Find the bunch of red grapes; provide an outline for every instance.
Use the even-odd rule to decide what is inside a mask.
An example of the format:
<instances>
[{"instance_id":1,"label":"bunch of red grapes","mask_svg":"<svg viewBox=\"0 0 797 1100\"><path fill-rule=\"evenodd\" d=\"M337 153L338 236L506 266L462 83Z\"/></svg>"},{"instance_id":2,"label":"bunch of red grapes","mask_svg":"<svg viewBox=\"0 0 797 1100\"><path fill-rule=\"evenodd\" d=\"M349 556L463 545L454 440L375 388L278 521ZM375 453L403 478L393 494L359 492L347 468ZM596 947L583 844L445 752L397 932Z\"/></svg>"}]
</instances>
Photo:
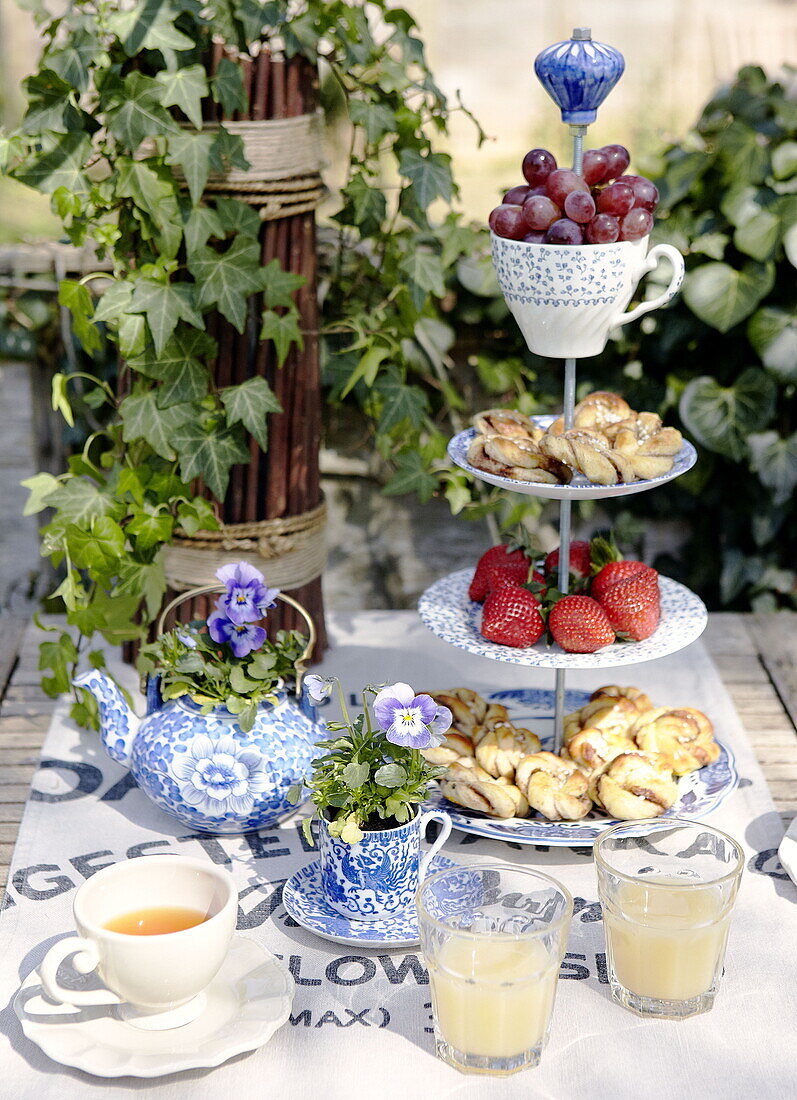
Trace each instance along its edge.
<instances>
[{"instance_id":1,"label":"bunch of red grapes","mask_svg":"<svg viewBox=\"0 0 797 1100\"><path fill-rule=\"evenodd\" d=\"M581 175L569 169L559 169L554 155L545 149L533 149L524 156L522 170L527 184L511 188L490 215L489 224L494 233L504 238L551 245L605 244L620 241L636 241L650 233L659 196L656 186L648 178L625 173L630 161L628 150L620 145L613 144L584 151Z\"/></svg>"}]
</instances>

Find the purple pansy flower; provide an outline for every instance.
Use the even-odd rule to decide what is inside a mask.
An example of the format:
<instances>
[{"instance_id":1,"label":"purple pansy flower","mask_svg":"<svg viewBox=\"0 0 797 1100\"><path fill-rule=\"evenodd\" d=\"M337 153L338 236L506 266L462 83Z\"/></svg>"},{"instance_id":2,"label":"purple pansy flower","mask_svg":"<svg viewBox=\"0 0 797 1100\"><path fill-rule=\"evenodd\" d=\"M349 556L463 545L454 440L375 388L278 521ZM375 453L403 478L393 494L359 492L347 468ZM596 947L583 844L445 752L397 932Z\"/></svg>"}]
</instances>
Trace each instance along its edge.
<instances>
[{"instance_id":1,"label":"purple pansy flower","mask_svg":"<svg viewBox=\"0 0 797 1100\"><path fill-rule=\"evenodd\" d=\"M310 699L313 703L320 704L330 697L333 692L335 680L331 678L326 679L314 674L306 675L303 681Z\"/></svg>"},{"instance_id":2,"label":"purple pansy flower","mask_svg":"<svg viewBox=\"0 0 797 1100\"><path fill-rule=\"evenodd\" d=\"M221 609L222 600L220 598L218 609L209 616L207 623L210 636L216 643L229 643L235 657L240 658L260 648L266 639L266 632L263 628L252 623L235 623Z\"/></svg>"},{"instance_id":3,"label":"purple pansy flower","mask_svg":"<svg viewBox=\"0 0 797 1100\"><path fill-rule=\"evenodd\" d=\"M441 744L445 733L451 725L452 715L448 708L440 706L427 694L416 695L410 685L400 682L384 688L376 696L374 702L374 713L381 729L385 731L387 740L394 744L417 749L424 749Z\"/></svg>"},{"instance_id":4,"label":"purple pansy flower","mask_svg":"<svg viewBox=\"0 0 797 1100\"><path fill-rule=\"evenodd\" d=\"M177 637L180 642L190 649L196 649L197 645L197 641L188 633L181 631L177 631Z\"/></svg>"},{"instance_id":5,"label":"purple pansy flower","mask_svg":"<svg viewBox=\"0 0 797 1100\"><path fill-rule=\"evenodd\" d=\"M279 594L279 589L270 589L265 584L263 574L253 566L243 560L234 564L223 566L214 575L226 585L226 591L220 598L218 606L232 622L237 624L253 622L263 617L267 608L275 606L275 597Z\"/></svg>"}]
</instances>

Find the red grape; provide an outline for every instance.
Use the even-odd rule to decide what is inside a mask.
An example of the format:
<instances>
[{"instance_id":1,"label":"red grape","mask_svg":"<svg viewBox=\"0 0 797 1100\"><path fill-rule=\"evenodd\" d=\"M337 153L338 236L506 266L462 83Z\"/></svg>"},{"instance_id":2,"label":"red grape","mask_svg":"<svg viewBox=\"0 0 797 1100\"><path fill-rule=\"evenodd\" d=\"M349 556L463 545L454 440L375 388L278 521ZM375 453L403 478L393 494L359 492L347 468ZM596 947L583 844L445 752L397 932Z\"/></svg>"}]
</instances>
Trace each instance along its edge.
<instances>
[{"instance_id":1,"label":"red grape","mask_svg":"<svg viewBox=\"0 0 797 1100\"><path fill-rule=\"evenodd\" d=\"M565 197L564 206L564 211L567 217L578 223L588 223L596 214L596 204L589 192L579 191L573 191Z\"/></svg>"},{"instance_id":2,"label":"red grape","mask_svg":"<svg viewBox=\"0 0 797 1100\"><path fill-rule=\"evenodd\" d=\"M658 204L659 198L659 192L655 185L648 179L644 177L636 177L632 185L634 196L634 208L641 208L646 210L652 214L655 210Z\"/></svg>"},{"instance_id":3,"label":"red grape","mask_svg":"<svg viewBox=\"0 0 797 1100\"><path fill-rule=\"evenodd\" d=\"M581 177L571 170L567 169L558 169L551 172L546 181L546 191L548 196L557 206L562 207L566 196L574 190L588 191L588 186Z\"/></svg>"},{"instance_id":4,"label":"red grape","mask_svg":"<svg viewBox=\"0 0 797 1100\"><path fill-rule=\"evenodd\" d=\"M546 234L542 232L532 232L525 233L521 240L527 243L534 243L536 244L543 243Z\"/></svg>"},{"instance_id":5,"label":"red grape","mask_svg":"<svg viewBox=\"0 0 797 1100\"><path fill-rule=\"evenodd\" d=\"M583 157L582 174L585 181L589 186L601 182L608 167L608 158L602 150L596 149L585 150Z\"/></svg>"},{"instance_id":6,"label":"red grape","mask_svg":"<svg viewBox=\"0 0 797 1100\"><path fill-rule=\"evenodd\" d=\"M585 233L587 242L591 244L602 244L613 243L618 240L620 229L617 218L604 213L598 215L587 225Z\"/></svg>"},{"instance_id":7,"label":"red grape","mask_svg":"<svg viewBox=\"0 0 797 1100\"><path fill-rule=\"evenodd\" d=\"M530 195L531 189L528 185L517 185L506 192L502 201L503 204L517 204L522 205Z\"/></svg>"},{"instance_id":8,"label":"red grape","mask_svg":"<svg viewBox=\"0 0 797 1100\"><path fill-rule=\"evenodd\" d=\"M621 239L627 241L636 241L649 234L653 226L653 215L648 211L641 208L635 208L625 215L620 222Z\"/></svg>"},{"instance_id":9,"label":"red grape","mask_svg":"<svg viewBox=\"0 0 797 1100\"><path fill-rule=\"evenodd\" d=\"M547 196L531 196L523 206L523 216L528 228L534 231L545 231L556 220L561 217L561 210Z\"/></svg>"},{"instance_id":10,"label":"red grape","mask_svg":"<svg viewBox=\"0 0 797 1100\"><path fill-rule=\"evenodd\" d=\"M522 163L522 172L529 185L536 186L544 183L552 171L558 167L555 157L548 150L537 148L529 151L525 156Z\"/></svg>"},{"instance_id":11,"label":"red grape","mask_svg":"<svg viewBox=\"0 0 797 1100\"><path fill-rule=\"evenodd\" d=\"M563 218L554 222L547 231L544 243L556 245L580 245L583 241L583 234L582 227L574 221L567 218Z\"/></svg>"},{"instance_id":12,"label":"red grape","mask_svg":"<svg viewBox=\"0 0 797 1100\"><path fill-rule=\"evenodd\" d=\"M602 147L601 151L607 156L607 167L603 177L603 181L607 182L616 178L625 172L630 162L630 155L627 149L621 145L617 144L611 144Z\"/></svg>"},{"instance_id":13,"label":"red grape","mask_svg":"<svg viewBox=\"0 0 797 1100\"><path fill-rule=\"evenodd\" d=\"M620 216L624 215L629 212L634 204L634 193L632 185L620 182L615 182L602 190L597 200L597 208L599 212Z\"/></svg>"},{"instance_id":14,"label":"red grape","mask_svg":"<svg viewBox=\"0 0 797 1100\"><path fill-rule=\"evenodd\" d=\"M527 227L523 220L521 206L510 204L501 204L493 210L490 216L490 227L499 236L510 239L519 239L527 232Z\"/></svg>"}]
</instances>

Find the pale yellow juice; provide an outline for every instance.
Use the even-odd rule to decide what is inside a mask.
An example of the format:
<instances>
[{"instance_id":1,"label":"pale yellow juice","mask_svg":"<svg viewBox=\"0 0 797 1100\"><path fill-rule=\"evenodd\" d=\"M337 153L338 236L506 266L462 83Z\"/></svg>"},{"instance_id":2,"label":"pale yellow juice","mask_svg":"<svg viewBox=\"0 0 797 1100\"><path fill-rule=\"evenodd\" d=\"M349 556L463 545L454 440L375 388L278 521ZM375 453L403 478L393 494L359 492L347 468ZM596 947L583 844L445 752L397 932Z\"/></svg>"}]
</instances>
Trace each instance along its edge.
<instances>
[{"instance_id":1,"label":"pale yellow juice","mask_svg":"<svg viewBox=\"0 0 797 1100\"><path fill-rule=\"evenodd\" d=\"M604 922L609 953L617 979L625 988L640 996L669 1000L687 1000L701 995L712 987L716 971L725 950L731 911L721 915L722 899L719 891L711 886L666 890L666 884L684 881L673 878L656 878L655 882L664 884L648 890L635 883L622 883L612 905L604 905Z\"/></svg>"},{"instance_id":2,"label":"pale yellow juice","mask_svg":"<svg viewBox=\"0 0 797 1100\"><path fill-rule=\"evenodd\" d=\"M436 1019L444 1039L459 1052L478 1056L508 1058L536 1047L545 1035L555 995L558 965L541 943L493 937L480 940L454 937L444 945L429 968Z\"/></svg>"}]
</instances>

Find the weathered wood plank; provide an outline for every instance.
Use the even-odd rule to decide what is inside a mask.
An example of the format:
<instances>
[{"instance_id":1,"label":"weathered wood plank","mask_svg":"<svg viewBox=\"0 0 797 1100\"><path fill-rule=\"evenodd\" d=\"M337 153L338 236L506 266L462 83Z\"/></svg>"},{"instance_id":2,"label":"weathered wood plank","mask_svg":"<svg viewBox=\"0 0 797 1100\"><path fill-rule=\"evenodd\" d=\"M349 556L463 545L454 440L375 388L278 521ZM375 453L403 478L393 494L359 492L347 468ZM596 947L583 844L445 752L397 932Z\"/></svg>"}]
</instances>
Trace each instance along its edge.
<instances>
[{"instance_id":1,"label":"weathered wood plank","mask_svg":"<svg viewBox=\"0 0 797 1100\"><path fill-rule=\"evenodd\" d=\"M746 617L745 624L762 663L766 669L793 724L797 729L797 612L782 611L774 614L764 615L759 614Z\"/></svg>"}]
</instances>

